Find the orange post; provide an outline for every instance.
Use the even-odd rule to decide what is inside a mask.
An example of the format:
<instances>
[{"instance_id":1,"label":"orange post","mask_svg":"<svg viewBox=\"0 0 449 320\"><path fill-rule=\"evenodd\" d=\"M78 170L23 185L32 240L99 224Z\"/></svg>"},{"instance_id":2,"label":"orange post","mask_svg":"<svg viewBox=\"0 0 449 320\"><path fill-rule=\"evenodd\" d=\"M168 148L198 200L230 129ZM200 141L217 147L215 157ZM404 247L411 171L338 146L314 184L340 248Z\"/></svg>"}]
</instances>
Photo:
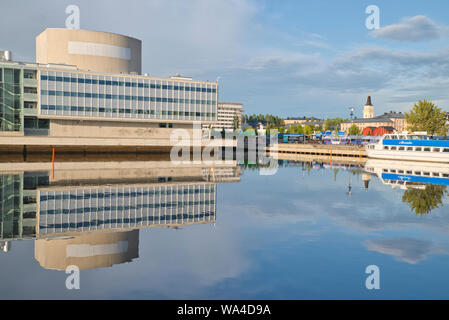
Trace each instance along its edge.
<instances>
[{"instance_id":1,"label":"orange post","mask_svg":"<svg viewBox=\"0 0 449 320\"><path fill-rule=\"evenodd\" d=\"M55 155L55 149L53 146L52 151L52 178L54 181L55 177L54 171Z\"/></svg>"}]
</instances>

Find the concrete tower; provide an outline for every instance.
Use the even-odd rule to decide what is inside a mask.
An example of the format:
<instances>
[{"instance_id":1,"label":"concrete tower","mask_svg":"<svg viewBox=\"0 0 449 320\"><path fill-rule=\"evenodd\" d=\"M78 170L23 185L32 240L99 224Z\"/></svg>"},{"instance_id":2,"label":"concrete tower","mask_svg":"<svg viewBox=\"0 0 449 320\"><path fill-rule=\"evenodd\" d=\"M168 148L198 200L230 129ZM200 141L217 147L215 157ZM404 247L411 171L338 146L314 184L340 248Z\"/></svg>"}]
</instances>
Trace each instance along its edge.
<instances>
[{"instance_id":1,"label":"concrete tower","mask_svg":"<svg viewBox=\"0 0 449 320\"><path fill-rule=\"evenodd\" d=\"M373 118L374 116L374 106L372 105L371 98L370 94L367 98L366 104L365 104L363 112L363 118Z\"/></svg>"}]
</instances>

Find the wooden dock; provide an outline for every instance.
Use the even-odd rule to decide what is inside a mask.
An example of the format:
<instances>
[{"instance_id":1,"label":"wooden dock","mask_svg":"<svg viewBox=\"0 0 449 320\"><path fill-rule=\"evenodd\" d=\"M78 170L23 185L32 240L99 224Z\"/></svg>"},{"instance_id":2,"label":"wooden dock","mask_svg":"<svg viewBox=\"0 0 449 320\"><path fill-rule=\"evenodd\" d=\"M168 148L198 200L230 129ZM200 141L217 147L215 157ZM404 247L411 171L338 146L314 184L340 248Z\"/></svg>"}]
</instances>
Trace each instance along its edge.
<instances>
[{"instance_id":1,"label":"wooden dock","mask_svg":"<svg viewBox=\"0 0 449 320\"><path fill-rule=\"evenodd\" d=\"M363 146L341 145L333 145L311 144L287 144L283 143L276 146L269 147L267 148L270 153L277 151L280 158L282 155L285 159L286 156L293 158L298 155L305 156L314 156L327 157L335 159L350 159L348 158L357 159L362 159L367 158L367 154Z\"/></svg>"}]
</instances>

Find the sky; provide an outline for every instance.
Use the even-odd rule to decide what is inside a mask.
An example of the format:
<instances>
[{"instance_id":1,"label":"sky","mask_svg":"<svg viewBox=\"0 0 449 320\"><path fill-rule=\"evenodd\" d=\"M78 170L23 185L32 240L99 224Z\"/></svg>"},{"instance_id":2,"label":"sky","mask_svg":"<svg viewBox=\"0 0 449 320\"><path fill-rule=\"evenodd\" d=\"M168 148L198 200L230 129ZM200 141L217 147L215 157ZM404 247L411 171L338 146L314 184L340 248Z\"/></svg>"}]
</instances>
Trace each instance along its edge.
<instances>
[{"instance_id":1,"label":"sky","mask_svg":"<svg viewBox=\"0 0 449 320\"><path fill-rule=\"evenodd\" d=\"M219 81L219 101L243 102L246 114L274 114L282 117L313 116L324 118L349 117L349 108L354 106L356 116L361 117L367 95L371 94L376 116L390 110L406 112L420 99L431 100L444 110L449 110L449 4L446 0L420 1L306 0L302 1L242 0L130 0L126 1L86 0L34 1L17 0L0 3L2 18L0 22L0 50L11 50L15 61L35 61L35 37L47 27L64 27L67 16L65 10L68 5L77 5L80 9L80 28L85 29L112 32L131 36L142 40L142 72L159 77L167 77L178 73L201 80ZM370 14L365 13L370 4L379 7L379 29L369 30L365 23Z\"/></svg>"}]
</instances>

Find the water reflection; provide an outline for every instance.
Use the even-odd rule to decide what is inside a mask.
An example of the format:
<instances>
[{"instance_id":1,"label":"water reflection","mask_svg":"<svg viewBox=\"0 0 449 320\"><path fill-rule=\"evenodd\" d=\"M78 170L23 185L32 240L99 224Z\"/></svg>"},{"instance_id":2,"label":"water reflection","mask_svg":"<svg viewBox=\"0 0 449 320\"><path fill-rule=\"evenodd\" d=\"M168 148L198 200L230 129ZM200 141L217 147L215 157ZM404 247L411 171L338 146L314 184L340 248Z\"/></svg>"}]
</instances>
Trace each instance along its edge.
<instances>
[{"instance_id":1,"label":"water reflection","mask_svg":"<svg viewBox=\"0 0 449 320\"><path fill-rule=\"evenodd\" d=\"M259 176L259 163L228 164L219 166L175 165L164 159L83 159L73 161L69 158L56 163L55 178L51 177L51 165L47 161L0 163L1 215L1 249L10 253L0 255L0 265L3 271L1 296L33 296L44 291L48 297L73 297L73 292L65 292L65 273L46 270L64 270L66 266L74 264L85 270L79 297L88 298L248 298L367 298L361 277L367 264L377 264L397 282L386 283L379 296L390 298L388 288L394 287L395 297L404 298L411 292L422 292L431 281L445 281L438 295L421 297L444 297L449 278L436 276L438 270L446 270L449 265L449 220L445 210L447 203L445 167L434 164L369 161L330 161L325 158L306 158L293 161L279 161L279 170L275 176ZM397 283L402 279L418 279L420 284ZM11 275L20 279L20 283L11 279ZM333 266L334 273L328 272L329 265ZM418 212L433 213L418 216ZM180 228L184 231L171 231Z\"/></svg>"},{"instance_id":2,"label":"water reflection","mask_svg":"<svg viewBox=\"0 0 449 320\"><path fill-rule=\"evenodd\" d=\"M100 268L131 261L139 257L139 230L144 228L165 227L176 229L195 224L216 224L216 212L217 183L240 181L240 170L235 161L210 166L174 163L164 157L154 161L83 161L79 162L63 161L57 163L55 177L51 177L49 162L11 163L0 164L3 171L0 175L0 245L2 250L7 252L13 248L12 240L35 240L35 258L41 266L47 269L63 270L70 265L76 265L81 269Z\"/></svg>"}]
</instances>

